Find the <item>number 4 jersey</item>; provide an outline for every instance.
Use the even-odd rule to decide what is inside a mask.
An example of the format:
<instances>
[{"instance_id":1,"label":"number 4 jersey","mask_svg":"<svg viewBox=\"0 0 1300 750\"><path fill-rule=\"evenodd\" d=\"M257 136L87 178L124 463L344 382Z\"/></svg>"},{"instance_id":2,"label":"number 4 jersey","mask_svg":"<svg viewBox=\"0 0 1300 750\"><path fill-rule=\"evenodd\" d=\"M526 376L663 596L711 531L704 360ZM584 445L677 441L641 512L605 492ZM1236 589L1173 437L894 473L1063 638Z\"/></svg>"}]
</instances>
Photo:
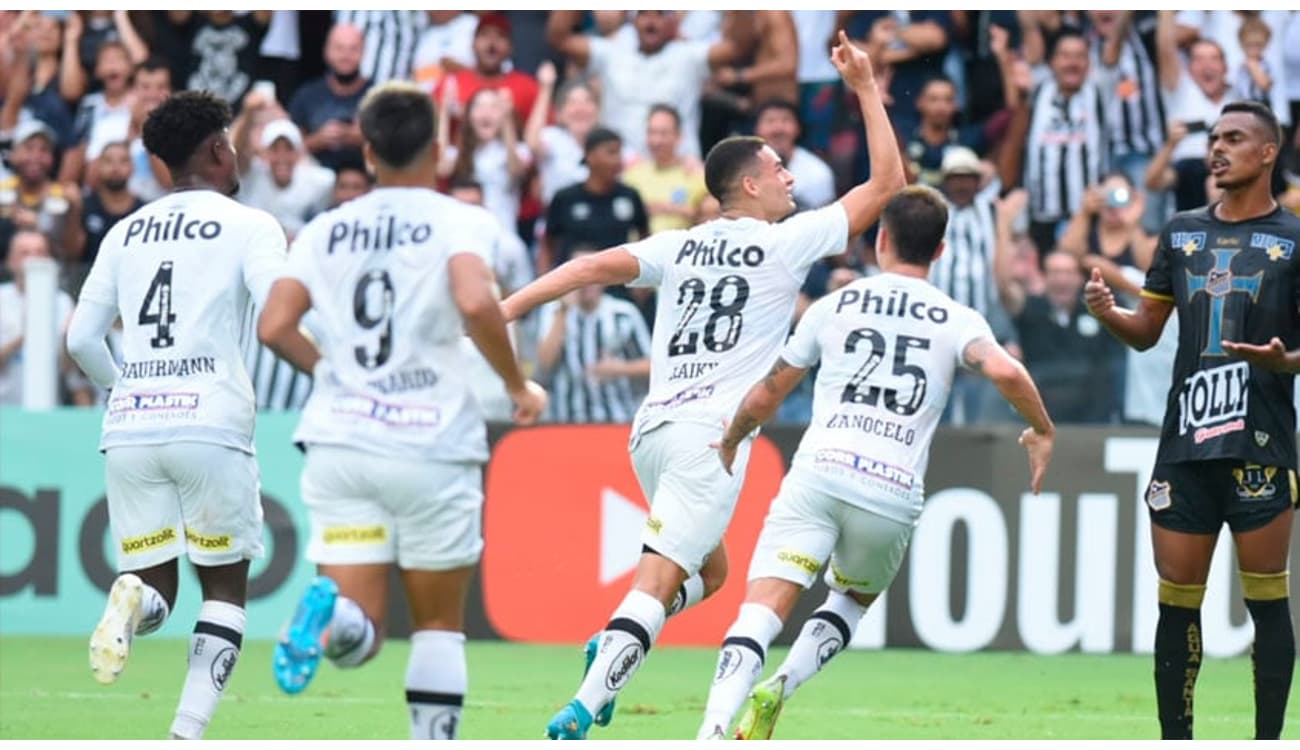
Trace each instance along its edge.
<instances>
[{"instance_id":1,"label":"number 4 jersey","mask_svg":"<svg viewBox=\"0 0 1300 750\"><path fill-rule=\"evenodd\" d=\"M253 311L282 269L285 258L285 236L277 221L265 212L244 206L212 190L189 190L168 194L121 220L109 231L81 292L82 299L117 308L123 325L122 348L124 361L105 413L101 448L185 441L213 443L252 453L255 397L244 363L244 351L254 335Z\"/></svg>"},{"instance_id":2,"label":"number 4 jersey","mask_svg":"<svg viewBox=\"0 0 1300 750\"><path fill-rule=\"evenodd\" d=\"M914 522L921 509L924 476L932 438L947 401L954 375L967 345L980 338L994 339L988 324L978 313L956 302L923 279L888 273L856 281L817 301L808 309L780 357L800 369L822 362L815 386L812 418L791 465L800 478L850 503L904 523Z\"/></svg>"},{"instance_id":3,"label":"number 4 jersey","mask_svg":"<svg viewBox=\"0 0 1300 750\"><path fill-rule=\"evenodd\" d=\"M319 342L332 376L317 379L294 438L297 442L335 445L415 460L484 462L488 456L485 425L466 378L473 371L460 346L465 326L453 299L448 264L453 254L472 253L491 265L498 227L491 214L425 188L380 188L313 219L293 241L286 273L308 288L324 341Z\"/></svg>"},{"instance_id":4,"label":"number 4 jersey","mask_svg":"<svg viewBox=\"0 0 1300 750\"><path fill-rule=\"evenodd\" d=\"M839 202L825 208L798 214L777 225L754 218L712 220L690 229L663 232L626 247L640 262L640 276L629 285L657 287L659 296L652 342L650 390L636 417L633 432L639 434L667 421L692 421L721 427L721 420L731 418L745 393L772 366L788 333L798 292L811 266L818 259L844 251L848 238L848 216Z\"/></svg>"}]
</instances>

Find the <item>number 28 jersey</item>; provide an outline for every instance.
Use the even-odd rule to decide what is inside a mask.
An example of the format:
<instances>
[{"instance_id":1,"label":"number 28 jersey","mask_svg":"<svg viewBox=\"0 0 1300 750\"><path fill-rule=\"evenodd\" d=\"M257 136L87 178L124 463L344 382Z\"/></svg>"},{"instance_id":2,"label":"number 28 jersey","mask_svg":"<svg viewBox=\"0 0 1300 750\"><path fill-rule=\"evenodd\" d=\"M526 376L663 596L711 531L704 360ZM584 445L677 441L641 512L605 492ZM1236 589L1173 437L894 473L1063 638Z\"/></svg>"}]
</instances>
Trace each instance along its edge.
<instances>
[{"instance_id":1,"label":"number 28 jersey","mask_svg":"<svg viewBox=\"0 0 1300 750\"><path fill-rule=\"evenodd\" d=\"M252 453L255 400L243 357L254 336L253 312L281 271L285 260L285 234L273 217L208 189L170 193L117 222L107 235L81 293L81 298L117 308L123 325L122 348L124 363L109 399L100 448L185 441L213 443Z\"/></svg>"},{"instance_id":2,"label":"number 28 jersey","mask_svg":"<svg viewBox=\"0 0 1300 750\"><path fill-rule=\"evenodd\" d=\"M485 462L488 454L484 420L469 387L470 362L460 346L465 326L452 297L448 265L453 254L472 253L491 265L497 226L490 213L423 188L379 188L313 219L293 241L285 274L307 287L324 341L319 342L331 375L316 380L293 439L301 443L329 444L414 460Z\"/></svg>"},{"instance_id":3,"label":"number 28 jersey","mask_svg":"<svg viewBox=\"0 0 1300 750\"><path fill-rule=\"evenodd\" d=\"M753 218L711 220L690 229L663 232L626 247L640 262L640 275L629 286L657 287L659 296L651 348L650 390L634 421L634 436L667 421L688 421L720 426L723 418L729 419L747 391L773 364L787 336L799 290L811 266L817 259L842 252L848 241L848 217L843 207L838 202L819 210L800 213L777 225Z\"/></svg>"}]
</instances>

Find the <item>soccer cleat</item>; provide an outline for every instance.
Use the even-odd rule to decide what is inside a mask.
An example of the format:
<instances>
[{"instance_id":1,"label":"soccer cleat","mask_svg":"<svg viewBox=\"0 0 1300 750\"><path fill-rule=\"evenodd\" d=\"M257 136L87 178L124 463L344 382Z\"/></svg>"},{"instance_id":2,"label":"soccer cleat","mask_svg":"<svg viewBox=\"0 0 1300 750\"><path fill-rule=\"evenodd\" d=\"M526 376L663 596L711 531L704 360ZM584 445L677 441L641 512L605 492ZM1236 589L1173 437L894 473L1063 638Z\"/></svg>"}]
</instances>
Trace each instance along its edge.
<instances>
[{"instance_id":1,"label":"soccer cleat","mask_svg":"<svg viewBox=\"0 0 1300 750\"><path fill-rule=\"evenodd\" d=\"M699 740L726 740L727 738L722 727L718 725L714 725L713 729L706 734L696 738Z\"/></svg>"},{"instance_id":2,"label":"soccer cleat","mask_svg":"<svg viewBox=\"0 0 1300 750\"><path fill-rule=\"evenodd\" d=\"M594 718L594 722L597 726L606 727L611 723L617 697L613 697L597 712ZM584 678L594 662L602 633L598 632L590 638L585 647L585 657Z\"/></svg>"},{"instance_id":3,"label":"soccer cleat","mask_svg":"<svg viewBox=\"0 0 1300 750\"><path fill-rule=\"evenodd\" d=\"M762 682L754 688L750 695L746 709L736 728L736 739L745 740L767 740L771 738L777 719L783 706L786 675L778 674Z\"/></svg>"},{"instance_id":4,"label":"soccer cleat","mask_svg":"<svg viewBox=\"0 0 1300 750\"><path fill-rule=\"evenodd\" d=\"M546 731L548 739L557 740L582 740L587 738L587 734L593 721L592 716L579 700L573 700L556 713L548 724Z\"/></svg>"},{"instance_id":5,"label":"soccer cleat","mask_svg":"<svg viewBox=\"0 0 1300 750\"><path fill-rule=\"evenodd\" d=\"M140 620L144 584L138 576L127 572L119 576L112 585L105 610L91 637L89 644L89 661L94 679L103 684L110 684L116 681L125 667L135 630Z\"/></svg>"},{"instance_id":6,"label":"soccer cleat","mask_svg":"<svg viewBox=\"0 0 1300 750\"><path fill-rule=\"evenodd\" d=\"M322 642L323 636L332 618L338 591L337 585L329 577L317 576L305 592L293 616L275 647L273 669L277 683L283 691L289 694L296 694L305 689L315 674L323 651Z\"/></svg>"}]
</instances>

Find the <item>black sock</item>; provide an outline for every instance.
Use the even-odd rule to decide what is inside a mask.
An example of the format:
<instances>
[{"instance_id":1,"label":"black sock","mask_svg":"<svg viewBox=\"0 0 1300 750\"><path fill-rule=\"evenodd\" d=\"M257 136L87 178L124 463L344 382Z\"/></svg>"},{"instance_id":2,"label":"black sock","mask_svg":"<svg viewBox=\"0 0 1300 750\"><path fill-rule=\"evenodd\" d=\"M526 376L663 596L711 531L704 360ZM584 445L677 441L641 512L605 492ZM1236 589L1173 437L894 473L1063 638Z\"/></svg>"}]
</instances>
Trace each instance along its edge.
<instances>
[{"instance_id":1,"label":"black sock","mask_svg":"<svg viewBox=\"0 0 1300 750\"><path fill-rule=\"evenodd\" d=\"M1193 726L1193 701L1195 685L1202 659L1200 610L1160 603L1155 642L1155 678L1158 712L1162 739L1191 739Z\"/></svg>"},{"instance_id":2,"label":"black sock","mask_svg":"<svg viewBox=\"0 0 1300 750\"><path fill-rule=\"evenodd\" d=\"M1296 649L1288 598L1266 600L1244 600L1255 625L1255 640L1251 655L1253 667L1256 711L1256 739L1280 739L1296 658Z\"/></svg>"}]
</instances>

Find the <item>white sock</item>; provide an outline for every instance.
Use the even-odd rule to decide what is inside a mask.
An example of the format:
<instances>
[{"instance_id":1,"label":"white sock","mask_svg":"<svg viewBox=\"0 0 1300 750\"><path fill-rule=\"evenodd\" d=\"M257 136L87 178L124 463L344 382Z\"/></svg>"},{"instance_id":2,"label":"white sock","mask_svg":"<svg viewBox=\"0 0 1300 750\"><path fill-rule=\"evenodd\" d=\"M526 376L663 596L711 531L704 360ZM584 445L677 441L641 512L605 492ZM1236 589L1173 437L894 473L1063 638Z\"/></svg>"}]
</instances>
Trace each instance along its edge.
<instances>
[{"instance_id":1,"label":"white sock","mask_svg":"<svg viewBox=\"0 0 1300 750\"><path fill-rule=\"evenodd\" d=\"M412 740L456 739L468 682L463 633L437 630L419 630L411 634L411 648L406 675L406 697L409 709Z\"/></svg>"},{"instance_id":2,"label":"white sock","mask_svg":"<svg viewBox=\"0 0 1300 750\"><path fill-rule=\"evenodd\" d=\"M626 685L644 661L649 650L661 631L666 618L665 610L661 602L645 592L633 589L617 608L600 636L597 654L575 697L593 716Z\"/></svg>"},{"instance_id":3,"label":"white sock","mask_svg":"<svg viewBox=\"0 0 1300 750\"><path fill-rule=\"evenodd\" d=\"M144 582L142 589L141 614L135 630L135 635L147 635L159 629L166 620L170 613L170 608L165 598L153 587Z\"/></svg>"},{"instance_id":4,"label":"white sock","mask_svg":"<svg viewBox=\"0 0 1300 750\"><path fill-rule=\"evenodd\" d=\"M370 658L376 638L375 626L362 609L355 601L340 595L336 600L329 628L328 641L324 650L325 656L340 668L358 667Z\"/></svg>"},{"instance_id":5,"label":"white sock","mask_svg":"<svg viewBox=\"0 0 1300 750\"><path fill-rule=\"evenodd\" d=\"M845 594L831 590L827 599L807 620L786 658L776 672L787 676L784 693L786 698L790 697L798 686L805 682L815 674L850 642L866 608Z\"/></svg>"},{"instance_id":6,"label":"white sock","mask_svg":"<svg viewBox=\"0 0 1300 750\"><path fill-rule=\"evenodd\" d=\"M704 718L697 739L708 738L718 726L725 735L735 715L741 707L761 674L769 644L781 631L783 623L774 611L764 605L746 603L741 605L739 615L725 636L706 705Z\"/></svg>"},{"instance_id":7,"label":"white sock","mask_svg":"<svg viewBox=\"0 0 1300 750\"><path fill-rule=\"evenodd\" d=\"M678 592L669 609L667 615L671 617L699 603L704 597L704 582L700 575L696 573L688 578L679 588Z\"/></svg>"},{"instance_id":8,"label":"white sock","mask_svg":"<svg viewBox=\"0 0 1300 750\"><path fill-rule=\"evenodd\" d=\"M202 603L190 642L187 674L171 731L171 736L182 739L201 739L230 677L239 656L246 619L245 611L242 607L226 602L208 600Z\"/></svg>"}]
</instances>

